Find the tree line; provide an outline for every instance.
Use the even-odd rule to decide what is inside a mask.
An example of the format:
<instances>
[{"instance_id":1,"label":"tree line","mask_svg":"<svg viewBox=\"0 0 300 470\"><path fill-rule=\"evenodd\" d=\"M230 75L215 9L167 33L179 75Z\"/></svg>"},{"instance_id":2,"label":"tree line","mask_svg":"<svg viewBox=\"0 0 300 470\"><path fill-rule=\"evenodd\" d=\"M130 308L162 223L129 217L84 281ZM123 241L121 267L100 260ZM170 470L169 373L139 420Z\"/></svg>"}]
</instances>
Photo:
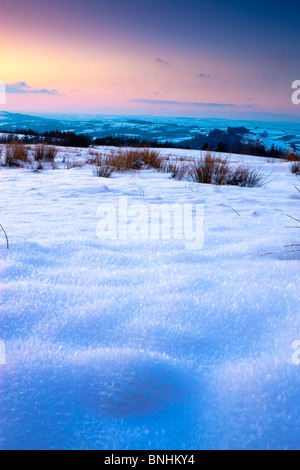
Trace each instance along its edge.
<instances>
[{"instance_id":1,"label":"tree line","mask_svg":"<svg viewBox=\"0 0 300 470\"><path fill-rule=\"evenodd\" d=\"M16 138L26 144L46 144L59 146L85 148L96 146L130 147L137 148L169 148L207 150L212 152L229 153L249 155L265 157L275 159L281 159L286 157L286 153L283 149L276 148L274 144L268 150L261 142L254 142L244 143L239 141L233 144L229 144L221 139L210 142L197 141L194 139L189 142L187 141L174 143L169 141L161 142L154 140L141 140L137 138L128 138L124 136L111 136L98 138L94 138L90 135L86 134L76 134L75 132L61 131L48 131L41 133L32 130L16 129L14 130L1 130L0 139L0 143L4 144L14 142Z\"/></svg>"}]
</instances>

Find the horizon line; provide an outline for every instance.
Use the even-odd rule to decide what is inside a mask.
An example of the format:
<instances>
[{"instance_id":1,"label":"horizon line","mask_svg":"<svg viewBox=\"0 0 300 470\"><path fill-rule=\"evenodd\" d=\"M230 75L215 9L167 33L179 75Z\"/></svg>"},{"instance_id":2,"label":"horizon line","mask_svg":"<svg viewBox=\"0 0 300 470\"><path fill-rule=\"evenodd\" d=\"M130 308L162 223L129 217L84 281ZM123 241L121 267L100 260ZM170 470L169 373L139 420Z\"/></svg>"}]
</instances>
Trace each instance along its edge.
<instances>
[{"instance_id":1,"label":"horizon line","mask_svg":"<svg viewBox=\"0 0 300 470\"><path fill-rule=\"evenodd\" d=\"M166 114L153 114L117 112L106 113L104 112L87 112L79 111L81 112L51 111L9 111L0 109L0 113L24 115L36 117L42 117L47 120L47 116L101 116L119 117L121 116L126 117L151 118L149 117L157 118L180 119L205 120L233 121L254 122L285 123L296 124L300 124L300 117L288 114L272 113L258 113L262 117L244 117L240 118L236 117L216 117L218 116L210 117L200 117L179 115L175 116ZM0 125L2 128L2 124L0 121Z\"/></svg>"}]
</instances>

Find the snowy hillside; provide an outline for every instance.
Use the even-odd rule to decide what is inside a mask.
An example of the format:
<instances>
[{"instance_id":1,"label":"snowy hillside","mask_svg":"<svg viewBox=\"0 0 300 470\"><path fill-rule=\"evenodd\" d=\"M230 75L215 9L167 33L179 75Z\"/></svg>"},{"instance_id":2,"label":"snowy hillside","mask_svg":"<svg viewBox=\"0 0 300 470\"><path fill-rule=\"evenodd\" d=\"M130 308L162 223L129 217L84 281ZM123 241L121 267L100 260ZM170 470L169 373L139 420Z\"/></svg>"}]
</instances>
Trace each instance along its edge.
<instances>
[{"instance_id":1,"label":"snowy hillside","mask_svg":"<svg viewBox=\"0 0 300 470\"><path fill-rule=\"evenodd\" d=\"M67 169L61 164L58 169L34 172L29 169L1 168L1 223L7 232L10 246L7 251L4 234L0 232L1 280L0 338L6 345L6 364L0 365L0 449L43 449L300 449L299 389L300 385L300 368L293 359L293 343L300 339L299 253L283 247L298 242L299 231L287 227L295 224L286 215L300 219L300 195L296 190L297 178L289 172L289 163L273 162L253 157L231 156L232 163L244 162L270 176L270 183L262 188L220 187L173 180L169 174L146 170L114 174L108 179L95 177L91 166ZM188 250L181 239L102 239L97 231L101 210L109 204L117 206L125 196L129 207L171 204L189 204L205 206L204 246L198 250ZM173 159L180 157L199 157L199 152L165 149L163 153ZM74 151L72 160L83 158L90 150ZM62 162L69 150L61 150L56 160ZM140 217L141 224L148 223L147 218Z\"/></svg>"}]
</instances>

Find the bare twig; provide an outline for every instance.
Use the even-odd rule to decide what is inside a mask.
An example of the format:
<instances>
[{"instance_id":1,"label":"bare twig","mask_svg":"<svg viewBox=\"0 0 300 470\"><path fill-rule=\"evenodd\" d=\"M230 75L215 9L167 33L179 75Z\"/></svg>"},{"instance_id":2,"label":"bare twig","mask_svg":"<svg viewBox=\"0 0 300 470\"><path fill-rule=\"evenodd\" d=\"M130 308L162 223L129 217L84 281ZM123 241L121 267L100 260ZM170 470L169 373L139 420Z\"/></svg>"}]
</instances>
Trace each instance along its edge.
<instances>
[{"instance_id":1,"label":"bare twig","mask_svg":"<svg viewBox=\"0 0 300 470\"><path fill-rule=\"evenodd\" d=\"M265 256L271 255L274 254L279 254L280 252L280 254L283 252L277 251L273 252L272 252L261 254L260 257Z\"/></svg>"},{"instance_id":2,"label":"bare twig","mask_svg":"<svg viewBox=\"0 0 300 470\"><path fill-rule=\"evenodd\" d=\"M9 244L8 237L6 233L6 232L1 224L0 225L0 226L4 233L6 238L7 248L8 250L9 248Z\"/></svg>"},{"instance_id":3,"label":"bare twig","mask_svg":"<svg viewBox=\"0 0 300 470\"><path fill-rule=\"evenodd\" d=\"M297 219L289 215L286 216L300 223L300 220Z\"/></svg>"},{"instance_id":4,"label":"bare twig","mask_svg":"<svg viewBox=\"0 0 300 470\"><path fill-rule=\"evenodd\" d=\"M234 207L229 206L231 210L232 209L239 217L240 215L240 213L233 208Z\"/></svg>"}]
</instances>

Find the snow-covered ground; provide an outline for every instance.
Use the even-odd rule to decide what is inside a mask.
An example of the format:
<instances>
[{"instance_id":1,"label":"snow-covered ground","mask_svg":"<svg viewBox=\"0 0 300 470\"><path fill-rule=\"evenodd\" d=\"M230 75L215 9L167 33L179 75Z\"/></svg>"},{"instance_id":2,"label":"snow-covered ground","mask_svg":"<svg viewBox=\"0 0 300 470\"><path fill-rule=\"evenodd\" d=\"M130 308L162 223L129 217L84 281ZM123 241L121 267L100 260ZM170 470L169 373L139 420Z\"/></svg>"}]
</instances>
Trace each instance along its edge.
<instances>
[{"instance_id":1,"label":"snow-covered ground","mask_svg":"<svg viewBox=\"0 0 300 470\"><path fill-rule=\"evenodd\" d=\"M297 242L299 231L286 227L297 224L286 216L300 217L300 194L295 189L298 180L289 171L289 164L250 157L232 156L231 161L242 161L272 177L264 188L216 187L172 180L169 175L150 170L114 175L109 179L94 177L91 167L52 170L36 173L28 169L0 169L1 199L1 223L8 234L10 249L6 249L5 237L1 231L1 294L0 339L6 347L6 364L0 366L0 448L8 449L300 449L300 366L296 365L293 343L300 339L299 253L283 247ZM137 204L203 204L205 209L205 241L202 250L189 252L181 240L103 240L97 236L99 212L104 205L115 204L125 195L129 206ZM179 150L162 151L175 156L198 156L198 152Z\"/></svg>"}]
</instances>

